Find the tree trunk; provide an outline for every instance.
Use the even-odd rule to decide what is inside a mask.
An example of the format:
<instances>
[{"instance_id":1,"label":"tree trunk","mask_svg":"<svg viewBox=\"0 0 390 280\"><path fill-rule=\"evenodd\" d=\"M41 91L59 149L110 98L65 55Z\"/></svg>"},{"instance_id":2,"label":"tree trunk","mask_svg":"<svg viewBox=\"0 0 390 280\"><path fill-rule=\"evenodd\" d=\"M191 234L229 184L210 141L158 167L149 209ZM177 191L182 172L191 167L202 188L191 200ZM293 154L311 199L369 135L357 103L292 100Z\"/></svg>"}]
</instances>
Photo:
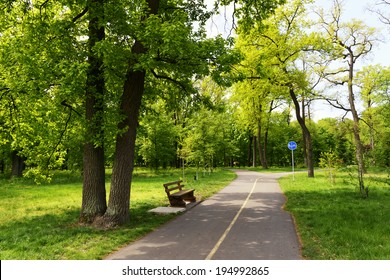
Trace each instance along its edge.
<instances>
[{"instance_id":1,"label":"tree trunk","mask_svg":"<svg viewBox=\"0 0 390 280\"><path fill-rule=\"evenodd\" d=\"M144 86L146 71L141 69L136 69L137 59L130 60L122 95L120 109L124 117L123 121L119 123L118 127L123 133L117 135L114 159L110 193L107 210L102 218L95 221L96 226L108 228L119 226L129 222L130 218L129 212L132 175L134 166L136 131L137 131L139 111L144 91ZM147 50L140 41L136 40L132 48L132 52L136 57L147 52ZM159 0L148 0L149 10L149 14L157 14L159 6Z\"/></svg>"},{"instance_id":2,"label":"tree trunk","mask_svg":"<svg viewBox=\"0 0 390 280\"><path fill-rule=\"evenodd\" d=\"M265 164L267 169L268 169L267 151L268 143L268 138L270 123L271 118L271 114L274 108L273 109L274 100L272 100L270 104L266 126L264 136L264 144L263 142L264 148L263 148Z\"/></svg>"},{"instance_id":3,"label":"tree trunk","mask_svg":"<svg viewBox=\"0 0 390 280\"><path fill-rule=\"evenodd\" d=\"M256 155L256 136L251 137L253 138L252 154L252 167L256 167L256 160L257 162Z\"/></svg>"},{"instance_id":4,"label":"tree trunk","mask_svg":"<svg viewBox=\"0 0 390 280\"><path fill-rule=\"evenodd\" d=\"M303 147L306 147L303 150L304 162L304 166L307 167L308 167L308 158L307 151L306 146L307 148L307 143L305 135L303 135ZM305 99L303 95L302 97L301 105L302 107L302 117L303 123L307 124L306 123L305 106Z\"/></svg>"},{"instance_id":5,"label":"tree trunk","mask_svg":"<svg viewBox=\"0 0 390 280\"><path fill-rule=\"evenodd\" d=\"M262 168L266 169L268 168L266 159L265 150L265 142L264 144L261 140L262 138L261 131L262 133L262 128L261 124L258 124L258 138L257 136L258 142L258 150L260 161Z\"/></svg>"},{"instance_id":6,"label":"tree trunk","mask_svg":"<svg viewBox=\"0 0 390 280\"><path fill-rule=\"evenodd\" d=\"M248 134L249 142L248 140L247 155L247 166L251 166L252 154L252 144L253 138L251 134Z\"/></svg>"},{"instance_id":7,"label":"tree trunk","mask_svg":"<svg viewBox=\"0 0 390 280\"><path fill-rule=\"evenodd\" d=\"M302 147L307 150L306 151L307 155L307 159L308 177L314 177L314 169L313 156L313 152L311 136L310 132L307 127L304 120L301 115L300 112L300 106L296 96L293 88L292 85L289 85L289 89L290 95L295 106L296 116L297 120L301 127L303 136L305 138L306 146Z\"/></svg>"},{"instance_id":8,"label":"tree trunk","mask_svg":"<svg viewBox=\"0 0 390 280\"><path fill-rule=\"evenodd\" d=\"M11 177L21 177L23 176L23 172L25 169L25 160L23 157L19 156L17 151L12 151L11 154L12 168L11 173Z\"/></svg>"},{"instance_id":9,"label":"tree trunk","mask_svg":"<svg viewBox=\"0 0 390 280\"><path fill-rule=\"evenodd\" d=\"M264 148L264 144L262 142L262 105L260 105L259 115L258 122L258 127L257 131L258 133L257 137L258 141L258 150L261 167L265 169L269 168L267 166L267 165L265 152L263 148Z\"/></svg>"},{"instance_id":10,"label":"tree trunk","mask_svg":"<svg viewBox=\"0 0 390 280\"><path fill-rule=\"evenodd\" d=\"M375 133L373 116L372 111L372 102L370 94L368 97L369 99L367 103L367 110L368 112L367 123L369 127L370 143L370 149L373 153L372 154L372 158L371 163L374 165L376 165L376 158L374 150L375 150Z\"/></svg>"},{"instance_id":11,"label":"tree trunk","mask_svg":"<svg viewBox=\"0 0 390 280\"><path fill-rule=\"evenodd\" d=\"M131 69L128 73L121 102L121 110L125 115L125 119L120 123L119 128L127 130L122 134L118 134L116 141L116 145L111 185L109 201L107 210L103 218L104 227L112 227L125 224L130 220L129 212L130 200L130 192L134 162L135 149L136 131L137 127L139 110L144 90L145 71L134 71ZM135 42L140 47L142 47L141 43Z\"/></svg>"},{"instance_id":12,"label":"tree trunk","mask_svg":"<svg viewBox=\"0 0 390 280\"><path fill-rule=\"evenodd\" d=\"M356 156L358 168L358 176L360 193L361 193L363 197L368 197L368 190L364 184L364 175L365 171L364 156L363 146L360 137L360 127L359 123L360 119L357 111L355 105L355 99L353 89L353 85L354 57L351 53L349 64L349 80L348 82L349 102L354 123L353 128L354 137L356 149Z\"/></svg>"},{"instance_id":13,"label":"tree trunk","mask_svg":"<svg viewBox=\"0 0 390 280\"><path fill-rule=\"evenodd\" d=\"M107 207L106 202L105 177L104 146L103 116L104 108L104 95L105 85L103 69L103 60L101 56L95 52L94 48L96 44L105 39L105 31L100 19L104 16L104 0L90 0L87 2L89 14L88 36L89 34L88 47L88 59L89 65L87 74L86 93L85 91L86 103L86 111L85 115L87 124L86 137L88 137L87 141L84 145L83 162L83 182L82 207L80 217L80 222L85 223L92 223L96 217L102 216L105 212Z\"/></svg>"}]
</instances>

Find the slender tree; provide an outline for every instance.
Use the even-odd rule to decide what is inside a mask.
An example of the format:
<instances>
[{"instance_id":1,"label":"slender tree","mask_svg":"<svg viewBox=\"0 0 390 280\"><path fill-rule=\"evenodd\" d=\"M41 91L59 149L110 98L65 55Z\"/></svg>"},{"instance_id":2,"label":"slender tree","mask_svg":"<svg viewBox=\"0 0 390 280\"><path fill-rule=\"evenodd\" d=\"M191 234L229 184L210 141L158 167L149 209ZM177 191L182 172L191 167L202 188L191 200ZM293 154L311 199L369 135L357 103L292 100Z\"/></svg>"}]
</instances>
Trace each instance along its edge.
<instances>
[{"instance_id":1,"label":"slender tree","mask_svg":"<svg viewBox=\"0 0 390 280\"><path fill-rule=\"evenodd\" d=\"M333 45L333 51L327 61L327 66L322 71L322 75L326 80L335 85L347 87L347 94L346 98L348 102L348 106L342 106L336 103L336 107L342 108L351 113L354 123L353 127L356 151L356 159L358 167L359 188L361 193L364 197L368 197L368 190L364 183L365 164L364 161L364 150L361 138L360 116L357 108L355 88L356 84L355 78L356 70L356 65L358 61L371 52L375 39L375 29L367 26L360 20L353 20L347 23L342 23L342 6L340 1L334 0L334 5L329 16L326 16L323 11L319 12L320 23L328 39ZM340 61L344 66L338 67L333 64L334 61Z\"/></svg>"}]
</instances>

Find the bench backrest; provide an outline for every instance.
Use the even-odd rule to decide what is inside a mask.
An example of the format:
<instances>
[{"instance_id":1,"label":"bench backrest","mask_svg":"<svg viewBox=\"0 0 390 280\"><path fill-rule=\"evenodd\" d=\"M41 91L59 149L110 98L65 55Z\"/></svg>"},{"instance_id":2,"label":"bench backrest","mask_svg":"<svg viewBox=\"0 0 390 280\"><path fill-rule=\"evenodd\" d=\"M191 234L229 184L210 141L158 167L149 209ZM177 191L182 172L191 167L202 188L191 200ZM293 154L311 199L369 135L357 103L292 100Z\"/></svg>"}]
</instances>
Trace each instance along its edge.
<instances>
[{"instance_id":1,"label":"bench backrest","mask_svg":"<svg viewBox=\"0 0 390 280\"><path fill-rule=\"evenodd\" d=\"M183 180L180 180L176 181L163 184L166 192L169 196L171 194L169 193L175 190L177 190L181 191L184 186L185 185L181 185L182 181ZM174 187L171 187L172 186Z\"/></svg>"}]
</instances>

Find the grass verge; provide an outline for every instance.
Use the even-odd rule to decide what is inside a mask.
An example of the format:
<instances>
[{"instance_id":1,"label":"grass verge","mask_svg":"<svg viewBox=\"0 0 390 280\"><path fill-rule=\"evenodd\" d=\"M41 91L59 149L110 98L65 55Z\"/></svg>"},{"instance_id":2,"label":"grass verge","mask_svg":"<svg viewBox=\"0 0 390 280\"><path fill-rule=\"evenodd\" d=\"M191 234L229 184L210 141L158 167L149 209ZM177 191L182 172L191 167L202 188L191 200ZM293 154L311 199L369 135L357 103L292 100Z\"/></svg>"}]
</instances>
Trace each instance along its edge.
<instances>
[{"instance_id":1,"label":"grass verge","mask_svg":"<svg viewBox=\"0 0 390 280\"><path fill-rule=\"evenodd\" d=\"M37 260L42 259L46 260L67 259L77 260L86 259L100 259L114 250L141 237L174 217L174 215L161 216L149 213L148 210L161 206L168 206L168 201L162 183L178 180L184 176L181 170L172 170L155 173L137 168L134 173L131 195L131 224L118 229L106 231L99 230L89 227L79 226L77 222L81 204L82 182L80 177L71 173L63 172L56 175L50 184L37 185L26 179L0 180L0 260L15 259L19 260L32 259ZM216 170L212 173L199 176L199 180L193 180L195 174L194 170L186 170L184 179L187 187L196 189L195 195L204 199L221 189L235 178L235 174L225 170ZM109 183L107 183L107 194L109 191Z\"/></svg>"},{"instance_id":2,"label":"grass verge","mask_svg":"<svg viewBox=\"0 0 390 280\"><path fill-rule=\"evenodd\" d=\"M348 172L339 173L335 183L331 184L323 172L316 172L316 178L307 178L306 174L301 173L295 175L294 182L291 176L282 178L279 182L288 199L285 208L294 215L302 242L302 253L304 258L320 260L390 260L390 189L388 173L377 173L366 176L366 184L369 188L369 195L368 199L363 199L356 188L355 178Z\"/></svg>"}]
</instances>

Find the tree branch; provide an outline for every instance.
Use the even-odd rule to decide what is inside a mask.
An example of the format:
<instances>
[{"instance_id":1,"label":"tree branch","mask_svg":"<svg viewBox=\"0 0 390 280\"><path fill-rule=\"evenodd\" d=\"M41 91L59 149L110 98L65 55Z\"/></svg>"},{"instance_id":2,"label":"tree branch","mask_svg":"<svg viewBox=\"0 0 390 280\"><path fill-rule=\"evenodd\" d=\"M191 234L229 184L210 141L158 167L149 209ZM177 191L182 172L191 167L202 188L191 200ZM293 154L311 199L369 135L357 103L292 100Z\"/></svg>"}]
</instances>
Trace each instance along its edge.
<instances>
[{"instance_id":1,"label":"tree branch","mask_svg":"<svg viewBox=\"0 0 390 280\"><path fill-rule=\"evenodd\" d=\"M65 106L69 108L70 108L69 113L69 115L66 121L65 126L62 132L61 132L59 140L53 149L47 161L47 166L49 166L50 162L51 159L58 147L62 141L64 135L67 129L69 122L71 119L72 115L72 111L74 111L71 106L67 105L69 106Z\"/></svg>"},{"instance_id":2,"label":"tree branch","mask_svg":"<svg viewBox=\"0 0 390 280\"><path fill-rule=\"evenodd\" d=\"M83 17L88 11L88 7L85 7L84 10L77 15L72 19L73 24L74 23L79 19Z\"/></svg>"},{"instance_id":3,"label":"tree branch","mask_svg":"<svg viewBox=\"0 0 390 280\"><path fill-rule=\"evenodd\" d=\"M72 111L74 112L81 117L83 116L70 105L66 103L68 102L65 100L64 99L61 103L61 105L62 105L68 108Z\"/></svg>"},{"instance_id":4,"label":"tree branch","mask_svg":"<svg viewBox=\"0 0 390 280\"><path fill-rule=\"evenodd\" d=\"M322 99L326 101L333 107L337 109L340 109L346 112L346 113L351 112L351 109L349 108L347 108L343 105L336 99L332 99L324 97Z\"/></svg>"},{"instance_id":5,"label":"tree branch","mask_svg":"<svg viewBox=\"0 0 390 280\"><path fill-rule=\"evenodd\" d=\"M186 92L188 92L188 90L186 86L182 83L168 76L157 74L154 69L150 69L150 70L154 77L158 79L162 79L167 80L177 85Z\"/></svg>"}]
</instances>

